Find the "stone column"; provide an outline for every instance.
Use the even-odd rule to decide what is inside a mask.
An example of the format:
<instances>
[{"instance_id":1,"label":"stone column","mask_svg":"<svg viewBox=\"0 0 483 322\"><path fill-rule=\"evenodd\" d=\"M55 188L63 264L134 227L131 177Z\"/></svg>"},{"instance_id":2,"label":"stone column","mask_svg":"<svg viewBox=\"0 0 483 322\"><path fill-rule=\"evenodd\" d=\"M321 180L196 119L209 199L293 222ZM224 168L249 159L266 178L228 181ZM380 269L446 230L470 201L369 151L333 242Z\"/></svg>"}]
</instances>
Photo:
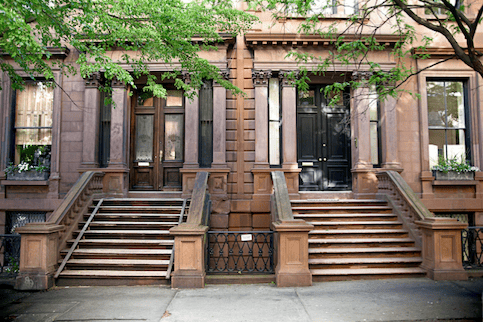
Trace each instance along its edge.
<instances>
[{"instance_id":1,"label":"stone column","mask_svg":"<svg viewBox=\"0 0 483 322\"><path fill-rule=\"evenodd\" d=\"M104 191L110 195L115 196L126 196L128 191L129 181L128 155L129 153L129 116L128 96L126 86L124 83L114 79L112 82L112 98L114 105L111 112L110 154L110 158L108 166L106 170L106 175L103 180Z\"/></svg>"},{"instance_id":2,"label":"stone column","mask_svg":"<svg viewBox=\"0 0 483 322\"><path fill-rule=\"evenodd\" d=\"M98 159L99 141L99 125L101 98L101 94L99 90L101 77L100 73L95 73L85 80L84 102L84 107L83 120L84 124L83 131L83 143L82 166L84 168L95 168L99 167Z\"/></svg>"},{"instance_id":3,"label":"stone column","mask_svg":"<svg viewBox=\"0 0 483 322\"><path fill-rule=\"evenodd\" d=\"M58 247L59 241L59 232L63 230L64 226L46 222L42 223L30 223L15 230L21 234L20 265L15 288L19 290L46 290L55 285L53 276L58 265L59 251Z\"/></svg>"},{"instance_id":4,"label":"stone column","mask_svg":"<svg viewBox=\"0 0 483 322\"><path fill-rule=\"evenodd\" d=\"M353 175L353 190L355 198L374 198L377 191L377 179L374 172L371 159L370 123L369 99L370 89L365 82L372 75L368 72L361 72L357 71L352 74L353 80L362 82L361 86L353 91L353 107L351 111L352 155L352 167L351 171Z\"/></svg>"},{"instance_id":5,"label":"stone column","mask_svg":"<svg viewBox=\"0 0 483 322\"><path fill-rule=\"evenodd\" d=\"M390 96L389 95L382 104L381 112L382 148L383 158L382 167L386 169L398 170L402 170L401 165L398 158L398 135L397 120L396 99Z\"/></svg>"},{"instance_id":6,"label":"stone column","mask_svg":"<svg viewBox=\"0 0 483 322\"><path fill-rule=\"evenodd\" d=\"M198 157L198 152L199 146L198 142L199 136L199 102L198 91L192 100L185 98L185 151L183 168L199 168ZM188 84L190 83L190 77L189 73L184 73L183 76L184 82Z\"/></svg>"},{"instance_id":7,"label":"stone column","mask_svg":"<svg viewBox=\"0 0 483 322\"><path fill-rule=\"evenodd\" d=\"M462 257L461 230L465 229L468 225L460 222L454 218L441 218L433 217L415 223L422 229L422 250L423 262L421 267L427 270L428 277L435 280L467 280L468 276L462 265Z\"/></svg>"},{"instance_id":8,"label":"stone column","mask_svg":"<svg viewBox=\"0 0 483 322\"><path fill-rule=\"evenodd\" d=\"M282 128L283 162L283 168L290 169L298 169L297 154L297 138L296 117L297 119L296 110L296 89L293 84L288 78L289 71L280 71L279 78L281 79L282 93Z\"/></svg>"},{"instance_id":9,"label":"stone column","mask_svg":"<svg viewBox=\"0 0 483 322\"><path fill-rule=\"evenodd\" d=\"M268 87L269 83L268 81L272 74L271 71L261 71L257 70L252 72L252 77L255 88L255 161L254 168L269 168L268 157Z\"/></svg>"},{"instance_id":10,"label":"stone column","mask_svg":"<svg viewBox=\"0 0 483 322\"><path fill-rule=\"evenodd\" d=\"M221 168L227 168L226 159L226 89L219 84L214 81L213 88L213 158L212 167ZM229 70L221 71L222 77L228 80L229 75Z\"/></svg>"}]
</instances>

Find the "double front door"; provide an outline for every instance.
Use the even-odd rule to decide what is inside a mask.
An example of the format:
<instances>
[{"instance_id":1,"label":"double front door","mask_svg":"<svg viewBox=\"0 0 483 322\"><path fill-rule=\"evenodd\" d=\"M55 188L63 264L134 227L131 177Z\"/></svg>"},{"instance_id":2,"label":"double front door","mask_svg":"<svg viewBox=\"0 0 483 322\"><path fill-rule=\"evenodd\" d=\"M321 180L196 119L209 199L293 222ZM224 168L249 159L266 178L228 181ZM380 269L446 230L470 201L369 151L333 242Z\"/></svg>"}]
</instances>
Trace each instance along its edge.
<instances>
[{"instance_id":1,"label":"double front door","mask_svg":"<svg viewBox=\"0 0 483 322\"><path fill-rule=\"evenodd\" d=\"M168 95L166 99L156 98L147 92L140 90L133 95L133 102L131 118L131 174L130 185L132 190L181 190L181 175L179 169L183 166L184 152L184 117L183 92L178 90L168 90Z\"/></svg>"},{"instance_id":2,"label":"double front door","mask_svg":"<svg viewBox=\"0 0 483 322\"><path fill-rule=\"evenodd\" d=\"M350 100L349 93L345 93L338 106L329 106L329 99L323 94L323 86L319 85L310 87L309 92L299 92L297 103L297 137L298 165L301 170L299 182L299 190L304 191L337 190L347 190L351 188L350 163L350 114L349 110Z\"/></svg>"}]
</instances>

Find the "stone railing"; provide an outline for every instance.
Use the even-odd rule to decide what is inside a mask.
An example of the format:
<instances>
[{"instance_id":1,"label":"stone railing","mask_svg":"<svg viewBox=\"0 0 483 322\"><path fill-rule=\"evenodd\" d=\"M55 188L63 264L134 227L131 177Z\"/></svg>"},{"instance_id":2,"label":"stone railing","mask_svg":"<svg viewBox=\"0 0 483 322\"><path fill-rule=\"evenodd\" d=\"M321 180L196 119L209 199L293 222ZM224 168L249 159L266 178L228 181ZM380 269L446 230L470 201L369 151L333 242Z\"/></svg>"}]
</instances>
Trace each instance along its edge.
<instances>
[{"instance_id":1,"label":"stone railing","mask_svg":"<svg viewBox=\"0 0 483 322\"><path fill-rule=\"evenodd\" d=\"M58 249L65 248L68 239L71 239L74 230L78 229L78 224L82 219L82 215L87 212L88 208L92 203L92 201L96 195L101 196L103 188L102 181L104 174L103 172L98 172L88 171L83 174L69 191L60 205L52 214L48 220L49 222L64 226L64 230L60 232Z\"/></svg>"},{"instance_id":2,"label":"stone railing","mask_svg":"<svg viewBox=\"0 0 483 322\"><path fill-rule=\"evenodd\" d=\"M190 206L187 221L170 229L170 234L175 238L174 249L174 270L171 276L171 286L174 288L203 288L205 284L205 244L206 240L205 236L208 230L209 216L211 211L210 202L210 196L208 192L208 172L197 172L191 198Z\"/></svg>"},{"instance_id":3,"label":"stone railing","mask_svg":"<svg viewBox=\"0 0 483 322\"><path fill-rule=\"evenodd\" d=\"M73 186L60 205L49 218L47 222L37 223L30 223L16 230L21 236L20 263L19 273L17 277L16 288L22 290L44 290L53 286L54 282L54 274L57 267L60 256L60 251L66 247L67 240L72 238L73 231L78 229L78 224L82 219L84 213L86 213L94 198L102 195L102 183L103 173L90 171L84 173Z\"/></svg>"},{"instance_id":4,"label":"stone railing","mask_svg":"<svg viewBox=\"0 0 483 322\"><path fill-rule=\"evenodd\" d=\"M315 227L301 219L294 219L284 173L280 171L271 172L274 190L271 199L271 206L272 222L271 227L278 237L275 244L276 282L278 287L307 286L312 285L312 277L308 267L308 232Z\"/></svg>"},{"instance_id":5,"label":"stone railing","mask_svg":"<svg viewBox=\"0 0 483 322\"><path fill-rule=\"evenodd\" d=\"M411 235L415 240L418 247L422 247L422 232L416 222L426 220L424 219L434 217L434 216L424 205L408 184L405 181L397 171L384 171L376 174L378 181L378 197L386 199L403 222L405 227L409 230Z\"/></svg>"},{"instance_id":6,"label":"stone railing","mask_svg":"<svg viewBox=\"0 0 483 322\"><path fill-rule=\"evenodd\" d=\"M377 197L387 200L410 233L411 237L413 237L417 246L422 249L422 261L421 268L425 269L428 277L437 280L465 280L468 278L466 273L463 268L462 261L461 231L467 227L467 224L462 223L454 218L439 218L434 216L426 207L414 192L399 174L394 171L385 171L376 174L379 181Z\"/></svg>"}]
</instances>

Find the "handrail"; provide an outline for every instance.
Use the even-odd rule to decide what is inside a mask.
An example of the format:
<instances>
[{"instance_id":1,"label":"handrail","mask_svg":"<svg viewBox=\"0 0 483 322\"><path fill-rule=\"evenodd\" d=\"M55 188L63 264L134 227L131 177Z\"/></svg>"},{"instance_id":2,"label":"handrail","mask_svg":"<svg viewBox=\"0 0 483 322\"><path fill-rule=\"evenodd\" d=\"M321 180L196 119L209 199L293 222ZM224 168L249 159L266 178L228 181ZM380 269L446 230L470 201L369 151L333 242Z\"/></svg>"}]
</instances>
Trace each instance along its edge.
<instances>
[{"instance_id":1,"label":"handrail","mask_svg":"<svg viewBox=\"0 0 483 322\"><path fill-rule=\"evenodd\" d=\"M58 277L64 268L67 262L70 258L73 253L79 242L82 238L89 225L92 221L94 217L97 213L102 204L104 199L100 199L95 208L81 230L66 256L64 258L55 275L54 274L54 278L58 278Z\"/></svg>"},{"instance_id":2,"label":"handrail","mask_svg":"<svg viewBox=\"0 0 483 322\"><path fill-rule=\"evenodd\" d=\"M281 171L275 171L271 173L273 184L274 191L273 193L271 203L272 201L272 222L285 221L289 221L294 220L288 191L285 179L285 174Z\"/></svg>"},{"instance_id":3,"label":"handrail","mask_svg":"<svg viewBox=\"0 0 483 322\"><path fill-rule=\"evenodd\" d=\"M392 204L395 211L399 214L405 225L408 228L415 239L418 246L422 246L422 234L419 228L415 222L428 218L435 217L426 207L398 172L389 170L378 172L376 175L378 179L378 197L386 196L387 200Z\"/></svg>"},{"instance_id":4,"label":"handrail","mask_svg":"<svg viewBox=\"0 0 483 322\"><path fill-rule=\"evenodd\" d=\"M168 278L169 280L172 269L174 261L174 252L175 246L173 243L172 251L170 256L170 260L168 266L166 277L167 280ZM182 209L180 213L180 216L178 221L178 225L182 223L184 215L187 202L187 199L184 199L183 202Z\"/></svg>"},{"instance_id":5,"label":"handrail","mask_svg":"<svg viewBox=\"0 0 483 322\"><path fill-rule=\"evenodd\" d=\"M56 210L54 211L49 220L49 222L53 222L56 224L61 224L62 221L71 208L82 195L86 189L97 190L102 190L102 182L93 182L93 179L102 178L103 172L86 171L81 176L67 194L62 202ZM93 187L89 187L90 184Z\"/></svg>"},{"instance_id":6,"label":"handrail","mask_svg":"<svg viewBox=\"0 0 483 322\"><path fill-rule=\"evenodd\" d=\"M210 208L210 196L207 190L208 186L208 180L209 172L198 172L196 175L195 181L192 194L188 216L186 223L190 225L208 225L209 216Z\"/></svg>"}]
</instances>

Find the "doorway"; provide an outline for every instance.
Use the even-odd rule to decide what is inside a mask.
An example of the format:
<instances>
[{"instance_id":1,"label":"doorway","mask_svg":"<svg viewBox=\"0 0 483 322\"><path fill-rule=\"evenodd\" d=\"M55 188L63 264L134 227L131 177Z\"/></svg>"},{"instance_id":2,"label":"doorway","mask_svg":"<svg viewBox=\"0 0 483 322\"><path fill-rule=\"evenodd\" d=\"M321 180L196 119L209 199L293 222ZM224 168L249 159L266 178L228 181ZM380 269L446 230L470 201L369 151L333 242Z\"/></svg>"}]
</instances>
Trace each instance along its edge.
<instances>
[{"instance_id":1,"label":"doorway","mask_svg":"<svg viewBox=\"0 0 483 322\"><path fill-rule=\"evenodd\" d=\"M135 190L181 190L181 175L179 169L183 166L184 156L184 105L183 92L179 90L168 90L166 99L153 97L151 93L140 90L133 94L132 104L131 123L130 189Z\"/></svg>"},{"instance_id":2,"label":"doorway","mask_svg":"<svg viewBox=\"0 0 483 322\"><path fill-rule=\"evenodd\" d=\"M324 96L324 85L315 85L310 87L309 92L299 92L297 99L297 145L298 165L301 170L299 178L299 190L304 191L351 190L350 124L350 92L345 92L339 105L329 106L330 99Z\"/></svg>"}]
</instances>

